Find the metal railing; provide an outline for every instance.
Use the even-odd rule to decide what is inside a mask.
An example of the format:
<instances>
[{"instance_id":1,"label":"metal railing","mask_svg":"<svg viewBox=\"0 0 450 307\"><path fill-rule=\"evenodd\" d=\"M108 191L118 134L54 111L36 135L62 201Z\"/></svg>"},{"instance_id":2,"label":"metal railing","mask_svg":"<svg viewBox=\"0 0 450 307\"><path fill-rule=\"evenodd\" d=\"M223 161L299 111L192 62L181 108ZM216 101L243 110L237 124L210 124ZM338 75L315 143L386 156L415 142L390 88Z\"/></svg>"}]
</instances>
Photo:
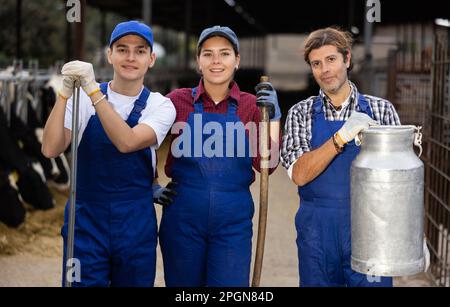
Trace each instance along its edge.
<instances>
[{"instance_id":1,"label":"metal railing","mask_svg":"<svg viewBox=\"0 0 450 307\"><path fill-rule=\"evenodd\" d=\"M426 223L425 228L428 239L431 257L431 272L435 280L436 285L450 287L450 171L450 47L450 29L441 27L435 27L433 56L431 72L432 84L432 102L427 111L427 132L428 146L427 151L425 200L426 212Z\"/></svg>"},{"instance_id":2,"label":"metal railing","mask_svg":"<svg viewBox=\"0 0 450 307\"><path fill-rule=\"evenodd\" d=\"M387 98L394 103L403 124L410 124L423 126L424 135L423 142L424 153L422 157L425 167L425 231L431 259L430 273L435 285L440 286L450 287L450 47L450 29L430 25L434 33L432 45L433 51L430 55L429 46L424 46L422 51L413 51L402 48L390 53L388 62L387 87ZM414 41L405 45L415 45Z\"/></svg>"}]
</instances>

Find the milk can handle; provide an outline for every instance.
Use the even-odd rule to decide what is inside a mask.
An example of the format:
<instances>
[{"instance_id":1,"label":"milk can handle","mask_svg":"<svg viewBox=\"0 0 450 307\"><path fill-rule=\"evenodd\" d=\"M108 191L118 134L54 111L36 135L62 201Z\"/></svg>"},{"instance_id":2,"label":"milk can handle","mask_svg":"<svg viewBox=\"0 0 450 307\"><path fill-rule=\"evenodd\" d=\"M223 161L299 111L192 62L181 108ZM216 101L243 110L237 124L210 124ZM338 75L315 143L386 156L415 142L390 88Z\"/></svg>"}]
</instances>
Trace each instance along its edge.
<instances>
[{"instance_id":1,"label":"milk can handle","mask_svg":"<svg viewBox=\"0 0 450 307\"><path fill-rule=\"evenodd\" d=\"M357 146L361 146L362 142L361 140L362 138L362 134L361 132L357 134L355 138L355 145Z\"/></svg>"},{"instance_id":2,"label":"milk can handle","mask_svg":"<svg viewBox=\"0 0 450 307\"><path fill-rule=\"evenodd\" d=\"M415 128L414 141L414 145L418 147L419 147L419 158L421 155L423 150L421 144L422 146L422 131L421 133L422 126L416 126Z\"/></svg>"}]
</instances>

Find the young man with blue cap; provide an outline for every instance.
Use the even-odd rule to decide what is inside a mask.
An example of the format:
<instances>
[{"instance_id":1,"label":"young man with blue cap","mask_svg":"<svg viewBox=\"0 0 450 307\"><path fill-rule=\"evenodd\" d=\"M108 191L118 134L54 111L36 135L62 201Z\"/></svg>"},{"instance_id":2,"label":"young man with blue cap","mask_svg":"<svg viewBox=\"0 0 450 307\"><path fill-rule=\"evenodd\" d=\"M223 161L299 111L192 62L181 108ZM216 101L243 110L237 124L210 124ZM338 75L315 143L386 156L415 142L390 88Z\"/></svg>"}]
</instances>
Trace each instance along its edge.
<instances>
[{"instance_id":1,"label":"young man with blue cap","mask_svg":"<svg viewBox=\"0 0 450 307\"><path fill-rule=\"evenodd\" d=\"M80 96L76 215L74 247L74 257L80 261L82 280L73 282L72 286L153 286L156 268L157 223L152 198L152 185L155 168L155 150L163 141L175 118L175 110L171 101L158 93L152 92L143 85L144 77L148 69L154 65L157 56L152 52L153 38L151 27L136 21L129 21L118 24L111 35L107 57L114 70L113 81L100 84L96 82L92 64L79 61L68 62L62 67L63 83L56 103L45 126L42 150L47 157L57 156L69 146L71 140L72 94L75 79L80 79L83 90ZM67 205L62 233L65 244L67 240Z\"/></svg>"},{"instance_id":2,"label":"young man with blue cap","mask_svg":"<svg viewBox=\"0 0 450 307\"><path fill-rule=\"evenodd\" d=\"M260 153L256 150L247 150L250 144L256 145L261 118L258 104L268 105L272 110L271 118L272 160L270 172L274 171L278 163L279 121L281 115L276 93L270 83L266 83L267 90L259 92L258 100L254 95L241 91L234 79L234 75L240 64L239 45L236 34L229 27L215 26L202 31L197 48L197 64L202 77L196 87L176 89L168 95L177 110L176 126L184 129L171 129L172 141L165 168L167 176L172 178L171 190L177 192L172 197L173 202L164 206L160 229L160 241L164 264L164 275L166 286L211 286L215 287L248 286L249 281L252 245L252 219L254 211L253 200L249 188L255 177L253 169L260 171ZM183 143L182 153L178 150ZM235 130L228 127L242 127ZM246 129L254 124L254 129Z\"/></svg>"}]
</instances>

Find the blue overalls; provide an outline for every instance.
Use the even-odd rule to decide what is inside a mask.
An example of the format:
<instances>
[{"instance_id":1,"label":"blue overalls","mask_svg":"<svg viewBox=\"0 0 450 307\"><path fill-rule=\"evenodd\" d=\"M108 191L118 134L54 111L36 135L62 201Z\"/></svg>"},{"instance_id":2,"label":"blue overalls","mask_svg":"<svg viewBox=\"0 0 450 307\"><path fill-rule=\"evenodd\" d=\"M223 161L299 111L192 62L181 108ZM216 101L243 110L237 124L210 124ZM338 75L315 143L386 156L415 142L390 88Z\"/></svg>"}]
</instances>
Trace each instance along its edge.
<instances>
[{"instance_id":1,"label":"blue overalls","mask_svg":"<svg viewBox=\"0 0 450 307\"><path fill-rule=\"evenodd\" d=\"M254 206L249 187L253 179L252 162L248 149L242 157L237 157L237 138L235 134L234 142L226 142L225 133L221 135L224 153L229 149L234 150L232 157L206 157L203 151L198 158L194 155L175 158L172 169L172 180L178 183L176 189L177 193L172 204L164 207L160 228L160 241L164 264L165 284L170 287L205 286L225 287L249 285L252 239L252 219L254 212ZM227 114L207 113L203 111L203 103L200 99L194 103L195 111L190 114L186 124L192 132L200 128L196 136L201 138L202 147L210 136L203 130L206 124L216 122L222 127L222 132L226 131L226 123L242 123L236 113L237 107L235 100L228 99ZM201 127L194 128L194 116L202 116ZM191 136L191 153L194 153L194 132ZM249 148L248 135L245 139L245 149ZM196 88L191 94L195 97Z\"/></svg>"},{"instance_id":2,"label":"blue overalls","mask_svg":"<svg viewBox=\"0 0 450 307\"><path fill-rule=\"evenodd\" d=\"M299 264L300 286L346 286L350 287L359 286L371 287L382 286L387 287L392 286L392 278L388 277L367 278L368 276L353 271L350 264L351 254L350 196L350 168L352 162L359 152L359 147L352 141L344 147L343 152L336 156L327 168L314 180L298 189L300 197L300 206L295 219L297 234L297 240ZM325 119L322 100L319 95L314 101L312 113L312 135L311 146L313 150L324 144L337 131L343 126L344 121L329 121ZM367 114L372 117L370 107L364 96L359 94L357 110ZM373 280L379 280L379 282L370 282Z\"/></svg>"},{"instance_id":3,"label":"blue overalls","mask_svg":"<svg viewBox=\"0 0 450 307\"><path fill-rule=\"evenodd\" d=\"M74 258L79 259L81 267L81 282L73 282L72 286L153 286L154 282L156 266L157 222L152 197L153 170L151 152L149 148L131 153L120 153L107 136L96 113L90 118L78 148L76 216L74 242ZM137 124L142 111L145 107L150 93L148 89L144 88L126 122L131 128ZM68 213L67 203L62 233L64 240L64 260L66 252ZM107 94L107 83L100 85L102 93Z\"/></svg>"}]
</instances>

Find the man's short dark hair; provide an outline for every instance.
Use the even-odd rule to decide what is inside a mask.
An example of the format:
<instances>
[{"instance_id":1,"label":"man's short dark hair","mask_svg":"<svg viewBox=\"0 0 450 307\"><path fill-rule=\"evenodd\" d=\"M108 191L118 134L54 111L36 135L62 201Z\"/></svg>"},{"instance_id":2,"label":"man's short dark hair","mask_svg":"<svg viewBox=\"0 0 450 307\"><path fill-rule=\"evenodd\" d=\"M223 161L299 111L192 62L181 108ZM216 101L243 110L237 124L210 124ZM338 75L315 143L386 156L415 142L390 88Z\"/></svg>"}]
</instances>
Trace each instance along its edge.
<instances>
[{"instance_id":1,"label":"man's short dark hair","mask_svg":"<svg viewBox=\"0 0 450 307\"><path fill-rule=\"evenodd\" d=\"M344 63L347 59L347 55L350 53L352 46L353 40L352 36L349 32L343 31L338 28L334 27L328 27L326 28L317 30L310 33L306 40L304 44L304 58L307 63L310 64L309 59L309 55L312 50L321 48L322 46L329 45L335 46L339 52L343 55L344 59ZM347 71L350 71L353 67L353 63L350 59L350 65Z\"/></svg>"}]
</instances>

